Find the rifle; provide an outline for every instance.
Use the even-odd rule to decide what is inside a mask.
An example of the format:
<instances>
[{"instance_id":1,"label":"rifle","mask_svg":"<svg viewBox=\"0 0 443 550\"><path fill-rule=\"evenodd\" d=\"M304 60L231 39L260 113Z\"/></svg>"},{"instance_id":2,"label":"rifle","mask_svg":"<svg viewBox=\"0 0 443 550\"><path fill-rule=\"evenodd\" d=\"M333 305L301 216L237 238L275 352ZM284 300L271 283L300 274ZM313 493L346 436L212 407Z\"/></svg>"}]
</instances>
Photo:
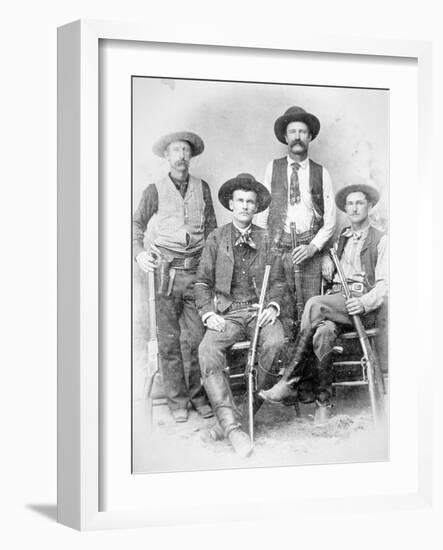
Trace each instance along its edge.
<instances>
[{"instance_id":1,"label":"rifle","mask_svg":"<svg viewBox=\"0 0 443 550\"><path fill-rule=\"evenodd\" d=\"M261 328L258 321L264 309L264 305L271 268L277 253L277 245L280 238L280 234L276 234L274 241L274 247L268 257L268 262L266 265L259 299L259 303L257 311L257 320L254 331L252 342L249 351L248 360L245 373L247 381L248 407L249 434L252 445L254 441L254 413L253 406L256 381L256 370L255 365L259 334Z\"/></svg>"},{"instance_id":2,"label":"rifle","mask_svg":"<svg viewBox=\"0 0 443 550\"><path fill-rule=\"evenodd\" d=\"M147 347L147 372L146 389L147 403L149 415L149 427L152 428L152 399L151 394L155 378L159 373L158 346L156 312L156 300L155 277L154 272L147 272L148 278L148 317L149 315L148 330L149 333Z\"/></svg>"},{"instance_id":3,"label":"rifle","mask_svg":"<svg viewBox=\"0 0 443 550\"><path fill-rule=\"evenodd\" d=\"M296 304L297 324L299 327L304 308L304 303L302 285L301 270L299 264L293 264L294 278L296 293ZM291 222L290 227L292 246L293 250L297 247L297 243L296 226L295 222Z\"/></svg>"},{"instance_id":4,"label":"rifle","mask_svg":"<svg viewBox=\"0 0 443 550\"><path fill-rule=\"evenodd\" d=\"M377 358L372 349L367 335L359 314L351 315L359 339L363 355L362 364L366 369L366 373L370 397L372 414L375 423L377 423L380 415L383 415L383 401L384 385L382 372ZM340 279L345 295L345 299L350 299L352 296L344 273L340 261L334 248L330 248L330 253Z\"/></svg>"}]
</instances>

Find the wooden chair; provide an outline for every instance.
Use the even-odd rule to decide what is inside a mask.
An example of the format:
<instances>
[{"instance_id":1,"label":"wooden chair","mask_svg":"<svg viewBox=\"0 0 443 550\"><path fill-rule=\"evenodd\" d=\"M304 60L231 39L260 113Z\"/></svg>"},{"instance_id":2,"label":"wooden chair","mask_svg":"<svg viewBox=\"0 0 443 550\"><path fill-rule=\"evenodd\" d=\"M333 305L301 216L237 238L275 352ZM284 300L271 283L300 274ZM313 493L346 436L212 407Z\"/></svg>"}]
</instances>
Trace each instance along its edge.
<instances>
[{"instance_id":1,"label":"wooden chair","mask_svg":"<svg viewBox=\"0 0 443 550\"><path fill-rule=\"evenodd\" d=\"M334 376L332 385L334 389L338 387L352 387L365 386L369 389L369 383L366 363L363 358L357 332L347 332L340 335L334 348L333 375ZM381 363L378 354L376 340L380 335L380 329L376 328L372 328L366 330L370 345L379 362L382 367L382 375L380 379L382 386L383 394L386 394L386 389L385 378L387 378L387 367ZM374 409L372 407L372 412L375 421Z\"/></svg>"}]
</instances>

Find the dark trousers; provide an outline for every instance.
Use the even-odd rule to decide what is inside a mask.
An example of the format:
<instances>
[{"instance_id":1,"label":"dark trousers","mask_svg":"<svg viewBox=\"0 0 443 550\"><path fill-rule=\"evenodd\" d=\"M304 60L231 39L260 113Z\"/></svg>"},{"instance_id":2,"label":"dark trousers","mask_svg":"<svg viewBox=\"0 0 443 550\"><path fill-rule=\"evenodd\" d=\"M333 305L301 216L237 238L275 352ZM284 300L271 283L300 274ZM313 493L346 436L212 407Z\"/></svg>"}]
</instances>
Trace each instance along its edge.
<instances>
[{"instance_id":1,"label":"dark trousers","mask_svg":"<svg viewBox=\"0 0 443 550\"><path fill-rule=\"evenodd\" d=\"M312 257L305 260L300 264L303 299L305 304L310 298L321 294L321 285L322 281L321 266L321 253L316 253ZM294 287L294 265L292 261L291 252L287 251L282 253L282 259L284 267L286 279L291 281L291 287Z\"/></svg>"},{"instance_id":2,"label":"dark trousers","mask_svg":"<svg viewBox=\"0 0 443 550\"><path fill-rule=\"evenodd\" d=\"M291 256L291 252L289 251L282 251L282 258L287 286L284 298L281 302L281 310L280 319L284 327L286 335L291 339L295 337L294 330L294 321L297 315L294 276L294 266ZM303 301L305 305L309 298L321 294L321 284L322 280L321 269L321 255L316 253L313 257L306 260L300 264Z\"/></svg>"},{"instance_id":3,"label":"dark trousers","mask_svg":"<svg viewBox=\"0 0 443 550\"><path fill-rule=\"evenodd\" d=\"M224 373L226 362L226 350L235 343L244 340L252 340L256 322L255 312L241 310L223 315L226 323L223 333L207 329L199 348L199 359L203 379L203 383L214 375L219 376ZM283 327L277 319L273 325L268 325L260 329L258 347L257 389L266 389L272 386L276 381L275 372L274 360L284 345L284 336ZM222 406L235 410L235 406L230 393L226 393L223 397L223 403L211 403L215 411Z\"/></svg>"},{"instance_id":4,"label":"dark trousers","mask_svg":"<svg viewBox=\"0 0 443 550\"><path fill-rule=\"evenodd\" d=\"M204 335L204 327L198 314L194 300L195 271L176 269L172 290L169 296L158 295L156 302L158 344L163 384L168 403L171 410L187 407L190 400L195 407L208 403L201 381L201 377L198 359L198 347ZM185 339L189 352L190 360L188 386L186 383L186 379L180 339L181 333L180 320L186 331ZM159 287L157 279L157 289Z\"/></svg>"},{"instance_id":5,"label":"dark trousers","mask_svg":"<svg viewBox=\"0 0 443 550\"><path fill-rule=\"evenodd\" d=\"M331 294L316 296L312 298L306 303L301 322L301 330L310 330L316 327L313 337L313 350L318 361L320 388L329 391L332 380L331 362L332 356L332 352L337 337L343 329L352 329L353 325L352 319L348 314L346 308L345 298L341 292ZM370 327L374 325L374 314L370 313L361 317L363 323L366 328Z\"/></svg>"}]
</instances>

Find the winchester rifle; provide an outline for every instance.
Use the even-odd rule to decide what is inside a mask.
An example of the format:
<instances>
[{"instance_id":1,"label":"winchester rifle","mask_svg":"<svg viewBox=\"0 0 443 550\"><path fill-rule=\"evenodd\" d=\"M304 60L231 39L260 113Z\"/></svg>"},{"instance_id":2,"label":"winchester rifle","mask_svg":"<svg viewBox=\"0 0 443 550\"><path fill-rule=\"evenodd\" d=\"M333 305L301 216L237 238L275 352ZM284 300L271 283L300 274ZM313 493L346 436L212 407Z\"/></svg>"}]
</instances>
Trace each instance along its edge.
<instances>
[{"instance_id":1,"label":"winchester rifle","mask_svg":"<svg viewBox=\"0 0 443 550\"><path fill-rule=\"evenodd\" d=\"M302 286L302 279L300 265L298 264L293 264L294 280L295 284L296 296L296 307L297 329L299 328L304 308L304 302ZM295 222L290 222L290 229L292 245L293 251L297 246L297 241L296 226Z\"/></svg>"},{"instance_id":2,"label":"winchester rifle","mask_svg":"<svg viewBox=\"0 0 443 550\"><path fill-rule=\"evenodd\" d=\"M277 254L277 248L280 237L280 232L274 237L274 246L270 252L266 266L263 278L257 311L257 320L254 331L253 337L249 351L248 360L245 373L246 373L248 405L248 412L249 434L252 445L254 441L254 413L253 406L256 381L256 368L255 366L258 342L260 330L259 319L264 309L264 305L269 279L271 268Z\"/></svg>"},{"instance_id":3,"label":"winchester rifle","mask_svg":"<svg viewBox=\"0 0 443 550\"><path fill-rule=\"evenodd\" d=\"M372 349L366 332L359 314L351 315L359 339L363 355L362 363L366 370L372 413L375 424L379 421L380 416L384 414L383 405L384 383L380 365ZM345 294L345 299L350 299L352 296L344 273L340 261L334 248L330 248L330 253L340 279L341 284Z\"/></svg>"},{"instance_id":4,"label":"winchester rifle","mask_svg":"<svg viewBox=\"0 0 443 550\"><path fill-rule=\"evenodd\" d=\"M156 299L155 276L153 271L147 272L148 282L148 332L147 355L147 370L146 389L147 405L149 412L149 427L152 428L152 399L151 395L155 378L159 373L158 345L156 315Z\"/></svg>"}]
</instances>

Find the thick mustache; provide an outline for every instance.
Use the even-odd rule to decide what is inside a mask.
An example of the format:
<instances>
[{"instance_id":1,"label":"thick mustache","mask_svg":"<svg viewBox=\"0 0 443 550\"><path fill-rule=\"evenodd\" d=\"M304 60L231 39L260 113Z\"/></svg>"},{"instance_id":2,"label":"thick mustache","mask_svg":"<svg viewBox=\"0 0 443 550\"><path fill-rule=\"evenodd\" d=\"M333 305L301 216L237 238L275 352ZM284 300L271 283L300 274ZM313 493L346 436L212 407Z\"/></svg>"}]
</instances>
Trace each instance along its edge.
<instances>
[{"instance_id":1,"label":"thick mustache","mask_svg":"<svg viewBox=\"0 0 443 550\"><path fill-rule=\"evenodd\" d=\"M304 143L302 141L298 140L293 140L290 144L291 146L295 145L299 145L303 147L306 147Z\"/></svg>"}]
</instances>

